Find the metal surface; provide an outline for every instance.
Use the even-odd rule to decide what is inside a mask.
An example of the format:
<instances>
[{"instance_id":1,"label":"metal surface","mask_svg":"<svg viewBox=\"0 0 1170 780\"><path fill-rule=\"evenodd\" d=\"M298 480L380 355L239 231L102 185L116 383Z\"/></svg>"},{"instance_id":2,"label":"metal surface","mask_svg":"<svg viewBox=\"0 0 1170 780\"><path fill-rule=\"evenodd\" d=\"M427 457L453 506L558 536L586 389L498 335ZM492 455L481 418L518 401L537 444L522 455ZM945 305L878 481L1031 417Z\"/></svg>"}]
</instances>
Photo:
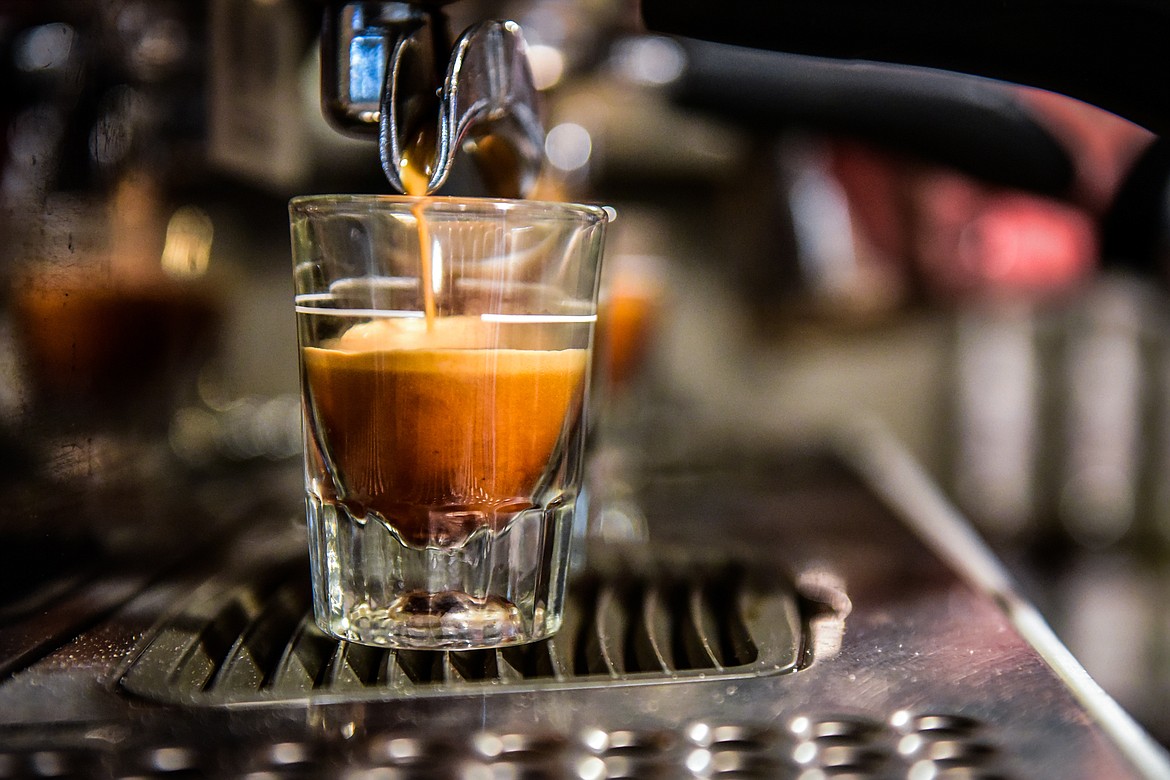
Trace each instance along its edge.
<instances>
[{"instance_id":1,"label":"metal surface","mask_svg":"<svg viewBox=\"0 0 1170 780\"><path fill-rule=\"evenodd\" d=\"M151 644L168 631L193 632L219 657L240 656L242 625L261 635L266 621L236 620L230 631L205 631L217 621L185 621L184 610L224 584L224 573L296 592L302 538L294 469L237 477L237 481L274 499L256 503L216 556L194 555L98 621L92 620L0 683L0 776L163 777L651 777L934 778L1170 778L1165 756L1085 677L1018 597L987 552L895 448L868 446L859 434L849 463L827 457L712 458L715 465L658 472L641 492L656 556L666 543L703 559L750 561L792 582L803 606L804 654L795 673L728 676L715 669L643 679L606 672L574 684L538 675L520 685L492 680L406 684L391 693L364 684L266 700L216 691L214 672L183 678L194 666L179 665L171 704L129 690L135 664L149 660ZM150 519L182 536L206 537L189 516ZM245 678L247 664L223 667Z\"/></svg>"}]
</instances>

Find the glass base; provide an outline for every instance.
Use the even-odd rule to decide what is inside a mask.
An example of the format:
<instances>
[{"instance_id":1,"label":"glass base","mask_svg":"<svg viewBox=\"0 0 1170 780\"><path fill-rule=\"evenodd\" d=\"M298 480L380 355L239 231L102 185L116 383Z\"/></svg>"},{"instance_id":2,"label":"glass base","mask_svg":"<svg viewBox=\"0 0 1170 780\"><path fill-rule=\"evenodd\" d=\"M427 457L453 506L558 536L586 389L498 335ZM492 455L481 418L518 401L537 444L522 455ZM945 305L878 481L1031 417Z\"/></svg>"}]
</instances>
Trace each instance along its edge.
<instances>
[{"instance_id":1,"label":"glass base","mask_svg":"<svg viewBox=\"0 0 1170 780\"><path fill-rule=\"evenodd\" d=\"M574 502L561 499L545 508L527 509L495 520L494 527L479 528L458 545L422 546L408 544L394 528L374 516L355 518L343 507L310 494L307 499L315 615L320 628L337 638L368 645L407 649L479 649L531 642L551 636L561 625Z\"/></svg>"},{"instance_id":2,"label":"glass base","mask_svg":"<svg viewBox=\"0 0 1170 780\"><path fill-rule=\"evenodd\" d=\"M384 610L368 610L359 605L350 616L347 638L360 643L381 644L387 641L415 647L422 646L493 646L525 641L520 610L507 600L494 596L479 598L460 592L429 593L421 591L402 595Z\"/></svg>"}]
</instances>

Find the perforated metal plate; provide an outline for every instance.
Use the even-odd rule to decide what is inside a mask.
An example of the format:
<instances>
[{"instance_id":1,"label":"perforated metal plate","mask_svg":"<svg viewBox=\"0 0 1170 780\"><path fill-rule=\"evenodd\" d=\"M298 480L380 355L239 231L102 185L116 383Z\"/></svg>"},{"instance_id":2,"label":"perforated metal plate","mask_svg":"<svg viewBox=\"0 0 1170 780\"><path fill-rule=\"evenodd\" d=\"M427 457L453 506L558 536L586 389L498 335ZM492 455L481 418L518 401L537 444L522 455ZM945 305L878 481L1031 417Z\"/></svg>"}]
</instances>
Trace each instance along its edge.
<instances>
[{"instance_id":1,"label":"perforated metal plate","mask_svg":"<svg viewBox=\"0 0 1170 780\"><path fill-rule=\"evenodd\" d=\"M991 740L993 729L970 718L954 715L897 711L884 722L853 717L798 716L783 726L710 721L690 723L679 729L589 728L576 733L537 731L523 733L421 734L406 732L378 732L347 742L254 740L219 743L214 740L159 742L113 748L97 746L0 752L0 777L161 778L243 778L267 780L328 777L349 780L429 780L433 778L519 778L565 780L726 778L811 780L815 779L934 778L938 780L996 780L1003 777L1000 753Z\"/></svg>"},{"instance_id":2,"label":"perforated metal plate","mask_svg":"<svg viewBox=\"0 0 1170 780\"><path fill-rule=\"evenodd\" d=\"M498 650L437 652L384 650L335 640L318 631L311 617L306 560L285 561L240 581L222 577L210 580L159 626L120 682L132 694L160 702L213 705L281 701L330 693L383 698L484 690L494 691L587 685L674 682L713 676L741 677L794 671L800 664L803 623L797 593L783 575L727 561L655 557L632 550L591 555L588 566L571 583L564 627L552 640Z\"/></svg>"}]
</instances>

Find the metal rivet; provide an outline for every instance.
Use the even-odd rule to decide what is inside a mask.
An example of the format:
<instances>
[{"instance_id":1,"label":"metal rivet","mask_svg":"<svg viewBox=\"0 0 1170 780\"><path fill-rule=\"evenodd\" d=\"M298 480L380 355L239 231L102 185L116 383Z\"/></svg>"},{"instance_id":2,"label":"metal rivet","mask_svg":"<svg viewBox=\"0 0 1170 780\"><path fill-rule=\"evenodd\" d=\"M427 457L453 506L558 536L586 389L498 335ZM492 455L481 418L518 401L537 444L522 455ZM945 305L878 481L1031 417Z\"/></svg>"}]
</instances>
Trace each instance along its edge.
<instances>
[{"instance_id":1,"label":"metal rivet","mask_svg":"<svg viewBox=\"0 0 1170 780\"><path fill-rule=\"evenodd\" d=\"M344 780L402 780L402 775L401 771L393 768L385 767L380 767L376 768L370 768L353 770L345 773Z\"/></svg>"},{"instance_id":2,"label":"metal rivet","mask_svg":"<svg viewBox=\"0 0 1170 780\"><path fill-rule=\"evenodd\" d=\"M790 723L790 730L799 737L807 737L810 732L812 722L807 716L799 716Z\"/></svg>"},{"instance_id":3,"label":"metal rivet","mask_svg":"<svg viewBox=\"0 0 1170 780\"><path fill-rule=\"evenodd\" d=\"M901 738L897 745L897 751L904 756L910 756L914 755L920 751L924 743L923 737L918 734L908 734Z\"/></svg>"},{"instance_id":4,"label":"metal rivet","mask_svg":"<svg viewBox=\"0 0 1170 780\"><path fill-rule=\"evenodd\" d=\"M869 734L874 730L872 725L859 720L837 719L828 719L813 723L810 732L815 739L859 739Z\"/></svg>"},{"instance_id":5,"label":"metal rivet","mask_svg":"<svg viewBox=\"0 0 1170 780\"><path fill-rule=\"evenodd\" d=\"M593 756L583 758L576 762L575 769L576 777L580 780L601 780L606 777L606 767L605 762L598 758Z\"/></svg>"},{"instance_id":6,"label":"metal rivet","mask_svg":"<svg viewBox=\"0 0 1170 780\"><path fill-rule=\"evenodd\" d=\"M739 745L755 747L763 747L771 741L771 736L766 729L737 725L725 725L716 727L712 731L712 744L725 745Z\"/></svg>"},{"instance_id":7,"label":"metal rivet","mask_svg":"<svg viewBox=\"0 0 1170 780\"><path fill-rule=\"evenodd\" d=\"M827 780L827 775L823 770L818 768L811 768L803 771L797 776L796 780Z\"/></svg>"},{"instance_id":8,"label":"metal rivet","mask_svg":"<svg viewBox=\"0 0 1170 780\"><path fill-rule=\"evenodd\" d=\"M694 723L687 727L685 731L687 739L694 744L703 747L709 746L712 741L712 728L704 722Z\"/></svg>"},{"instance_id":9,"label":"metal rivet","mask_svg":"<svg viewBox=\"0 0 1170 780\"><path fill-rule=\"evenodd\" d=\"M958 740L938 740L930 743L925 751L926 757L937 762L960 763L964 764L981 763L987 760L994 752L991 747L983 743Z\"/></svg>"},{"instance_id":10,"label":"metal rivet","mask_svg":"<svg viewBox=\"0 0 1170 780\"><path fill-rule=\"evenodd\" d=\"M270 745L264 752L264 758L269 765L279 767L310 763L313 759L313 752L309 746L304 743L296 742L282 742Z\"/></svg>"},{"instance_id":11,"label":"metal rivet","mask_svg":"<svg viewBox=\"0 0 1170 780\"><path fill-rule=\"evenodd\" d=\"M915 730L925 732L944 731L958 733L970 733L978 727L978 722L968 717L956 715L926 714L913 719L912 725Z\"/></svg>"},{"instance_id":12,"label":"metal rivet","mask_svg":"<svg viewBox=\"0 0 1170 780\"><path fill-rule=\"evenodd\" d=\"M913 716L910 711L903 709L895 712L890 718L890 723L895 729L902 730L906 729L910 724Z\"/></svg>"},{"instance_id":13,"label":"metal rivet","mask_svg":"<svg viewBox=\"0 0 1170 780\"><path fill-rule=\"evenodd\" d=\"M155 749L148 754L146 764L156 771L163 772L179 772L186 771L196 768L198 764L197 755L194 750L184 747L165 747Z\"/></svg>"},{"instance_id":14,"label":"metal rivet","mask_svg":"<svg viewBox=\"0 0 1170 780\"><path fill-rule=\"evenodd\" d=\"M817 759L818 751L815 743L806 741L798 744L794 749L792 753L793 760L798 764L803 765L811 764Z\"/></svg>"},{"instance_id":15,"label":"metal rivet","mask_svg":"<svg viewBox=\"0 0 1170 780\"><path fill-rule=\"evenodd\" d=\"M852 768L863 769L871 767L876 763L880 756L874 751L867 748L851 745L830 745L819 747L819 763L822 767L831 768Z\"/></svg>"},{"instance_id":16,"label":"metal rivet","mask_svg":"<svg viewBox=\"0 0 1170 780\"><path fill-rule=\"evenodd\" d=\"M36 776L45 777L58 777L70 773L69 764L64 753L53 751L43 751L34 753L30 757L30 762Z\"/></svg>"},{"instance_id":17,"label":"metal rivet","mask_svg":"<svg viewBox=\"0 0 1170 780\"><path fill-rule=\"evenodd\" d=\"M762 762L758 760L759 756L747 752L732 750L723 750L713 754L711 765L715 775L730 774L740 776L751 773L758 768Z\"/></svg>"},{"instance_id":18,"label":"metal rivet","mask_svg":"<svg viewBox=\"0 0 1170 780\"><path fill-rule=\"evenodd\" d=\"M611 780L643 780L651 773L643 763L619 756L605 758L605 777Z\"/></svg>"},{"instance_id":19,"label":"metal rivet","mask_svg":"<svg viewBox=\"0 0 1170 780\"><path fill-rule=\"evenodd\" d=\"M472 740L473 749L479 755L489 759L500 756L503 752L504 748L502 739L495 734L487 733L481 733L475 735Z\"/></svg>"},{"instance_id":20,"label":"metal rivet","mask_svg":"<svg viewBox=\"0 0 1170 780\"><path fill-rule=\"evenodd\" d=\"M565 746L565 741L560 735L511 733L499 737L502 754L511 757L528 754L536 754L549 755L561 752Z\"/></svg>"},{"instance_id":21,"label":"metal rivet","mask_svg":"<svg viewBox=\"0 0 1170 780\"><path fill-rule=\"evenodd\" d=\"M937 765L930 761L918 761L911 766L907 776L907 780L933 780L937 777L938 769Z\"/></svg>"},{"instance_id":22,"label":"metal rivet","mask_svg":"<svg viewBox=\"0 0 1170 780\"><path fill-rule=\"evenodd\" d=\"M845 739L858 740L870 735L877 730L874 724L859 719L845 718L830 718L819 720L813 720L805 716L800 716L792 721L790 728L793 733L804 739L827 740L841 740Z\"/></svg>"},{"instance_id":23,"label":"metal rivet","mask_svg":"<svg viewBox=\"0 0 1170 780\"><path fill-rule=\"evenodd\" d=\"M387 763L397 765L412 764L425 757L426 750L424 744L418 739L402 737L380 739L372 743L367 754L371 761Z\"/></svg>"},{"instance_id":24,"label":"metal rivet","mask_svg":"<svg viewBox=\"0 0 1170 780\"><path fill-rule=\"evenodd\" d=\"M493 771L495 768L506 769L512 768L507 765L502 765L490 767L481 763L469 762L460 766L456 776L460 780L501 780L508 777L517 777L519 774L514 772L509 774Z\"/></svg>"},{"instance_id":25,"label":"metal rivet","mask_svg":"<svg viewBox=\"0 0 1170 780\"><path fill-rule=\"evenodd\" d=\"M601 753L608 749L609 745L609 737L608 733L600 729L592 728L583 732L581 736L582 743L591 751L595 753Z\"/></svg>"}]
</instances>

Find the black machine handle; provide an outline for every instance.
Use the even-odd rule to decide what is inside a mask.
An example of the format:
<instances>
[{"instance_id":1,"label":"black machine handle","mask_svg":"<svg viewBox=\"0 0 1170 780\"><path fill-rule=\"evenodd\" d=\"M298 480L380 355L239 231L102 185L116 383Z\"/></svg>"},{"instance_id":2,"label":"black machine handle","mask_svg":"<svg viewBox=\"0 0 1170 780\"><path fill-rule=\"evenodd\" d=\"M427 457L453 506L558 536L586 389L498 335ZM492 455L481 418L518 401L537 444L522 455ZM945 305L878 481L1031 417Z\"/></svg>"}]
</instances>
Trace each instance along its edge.
<instances>
[{"instance_id":1,"label":"black machine handle","mask_svg":"<svg viewBox=\"0 0 1170 780\"><path fill-rule=\"evenodd\" d=\"M921 160L944 164L987 182L1058 197L1068 196L1074 182L1074 164L1068 151L1003 84L934 70L875 63L848 63L830 59L687 40L683 44L688 66L672 87L672 98L684 106L713 114L752 129L794 127L866 139Z\"/></svg>"},{"instance_id":2,"label":"black machine handle","mask_svg":"<svg viewBox=\"0 0 1170 780\"><path fill-rule=\"evenodd\" d=\"M726 0L714 5L708 0L642 0L643 21L650 30L715 42L790 53L928 67L998 79L1058 92L1104 108L1160 134L1170 134L1170 3L1165 0L886 0Z\"/></svg>"}]
</instances>

